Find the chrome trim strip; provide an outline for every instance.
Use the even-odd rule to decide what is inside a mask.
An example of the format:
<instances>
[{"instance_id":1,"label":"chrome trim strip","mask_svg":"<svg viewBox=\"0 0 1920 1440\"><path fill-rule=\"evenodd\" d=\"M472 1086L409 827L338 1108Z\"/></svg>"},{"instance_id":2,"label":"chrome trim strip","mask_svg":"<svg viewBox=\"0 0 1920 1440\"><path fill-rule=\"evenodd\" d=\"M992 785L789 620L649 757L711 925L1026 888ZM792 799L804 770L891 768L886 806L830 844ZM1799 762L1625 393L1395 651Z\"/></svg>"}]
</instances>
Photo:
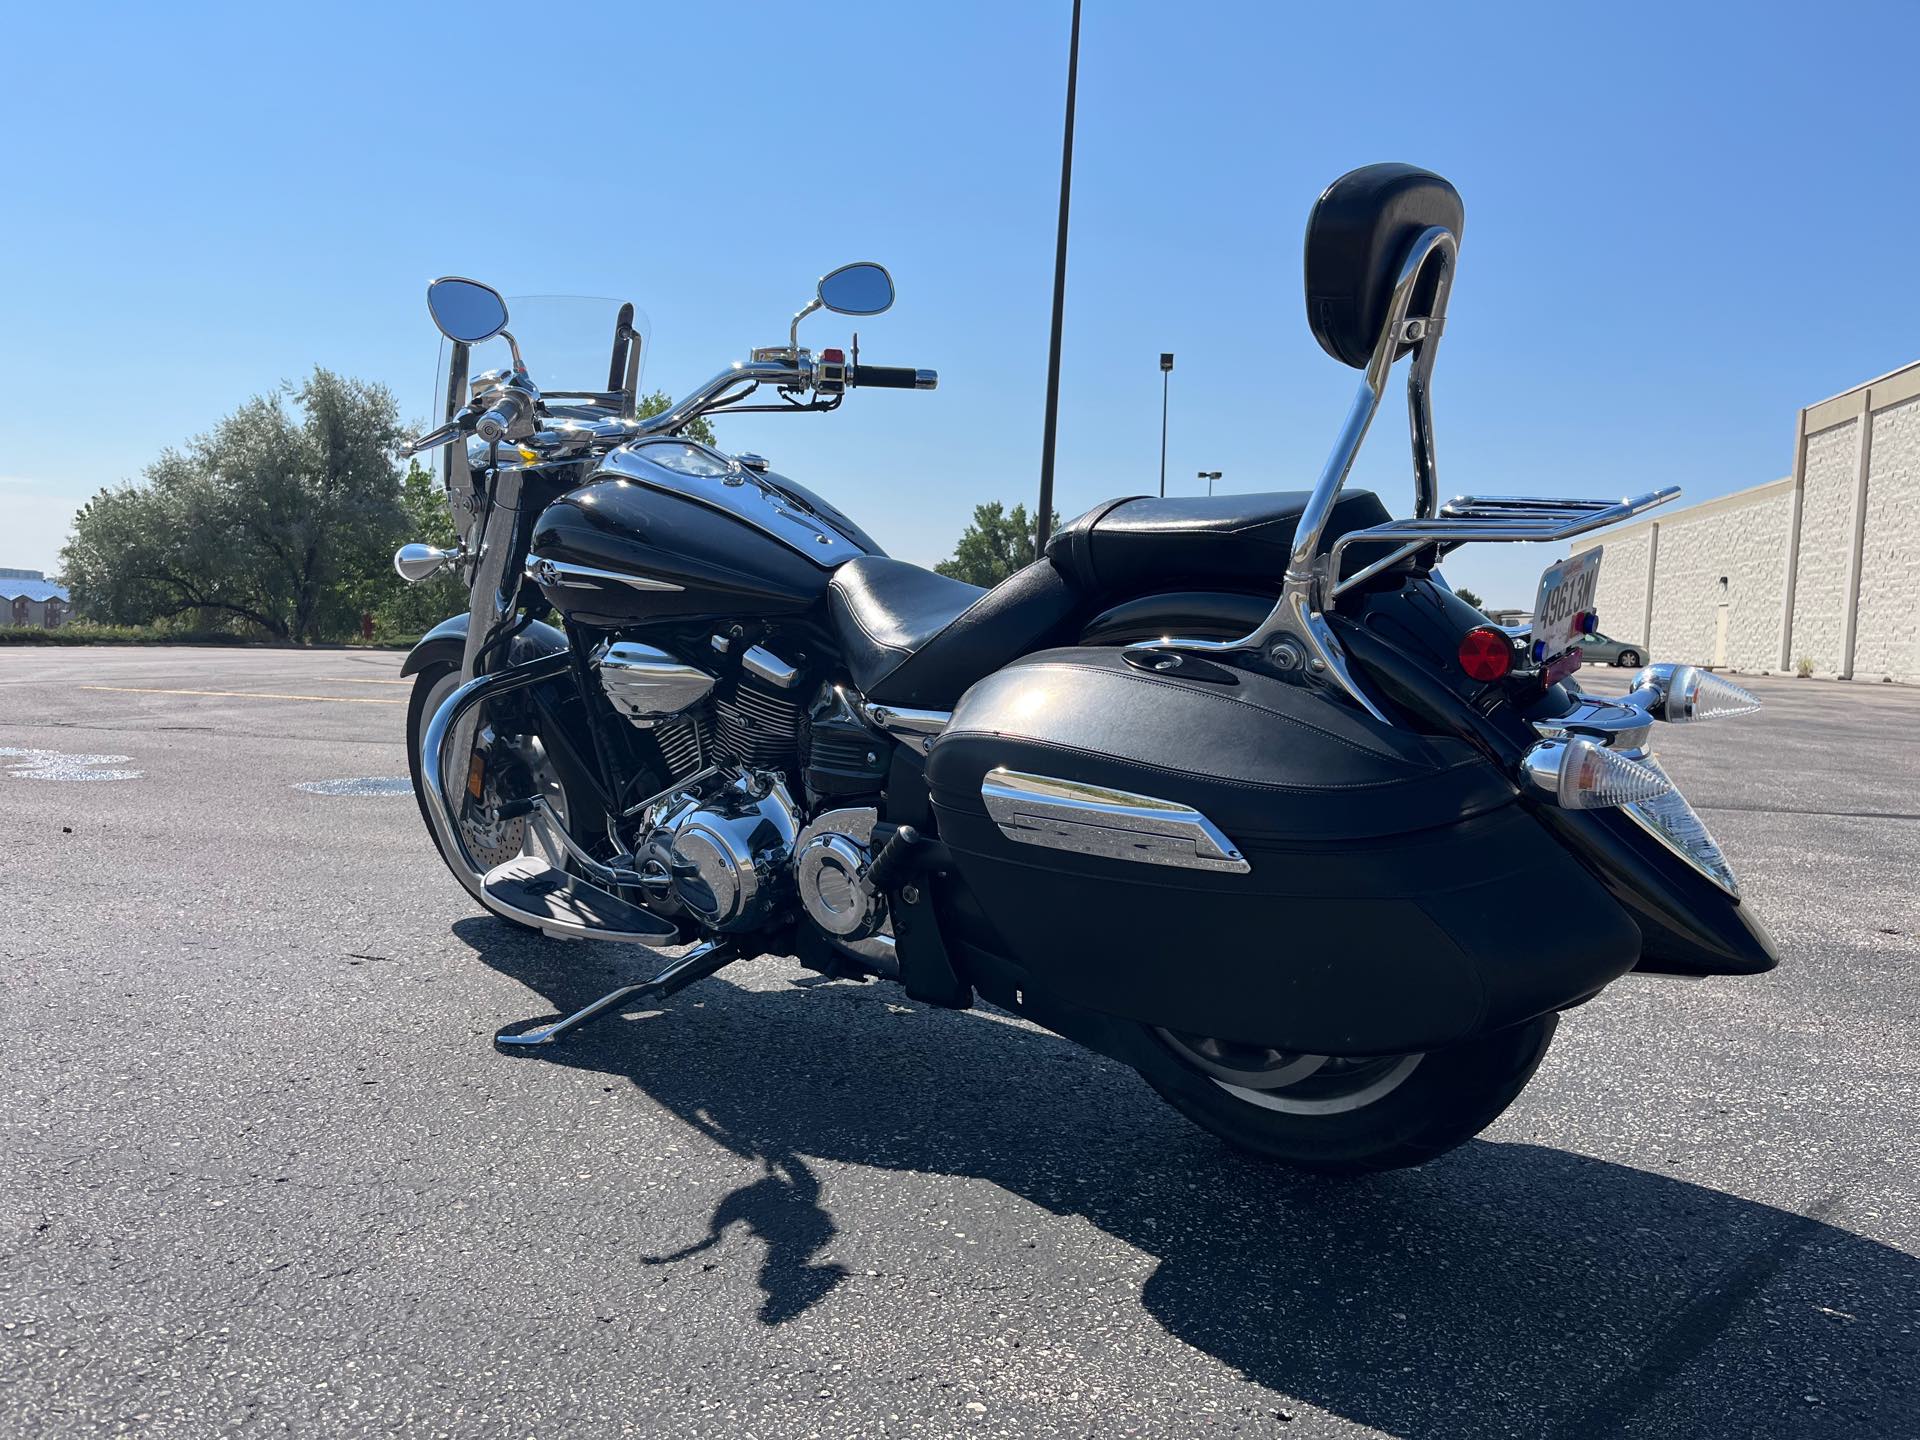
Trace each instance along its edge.
<instances>
[{"instance_id":1,"label":"chrome trim strip","mask_svg":"<svg viewBox=\"0 0 1920 1440\"><path fill-rule=\"evenodd\" d=\"M546 588L593 588L602 583L621 584L637 590L657 592L681 592L685 588L678 584L637 573L613 571L537 557L528 561L525 571L527 578Z\"/></svg>"},{"instance_id":2,"label":"chrome trim strip","mask_svg":"<svg viewBox=\"0 0 1920 1440\"><path fill-rule=\"evenodd\" d=\"M1252 868L1236 847L1204 814L1179 802L1054 777L996 768L985 775L981 788L983 804L1004 835L1011 840L1079 854L1127 860L1176 868L1246 873Z\"/></svg>"}]
</instances>

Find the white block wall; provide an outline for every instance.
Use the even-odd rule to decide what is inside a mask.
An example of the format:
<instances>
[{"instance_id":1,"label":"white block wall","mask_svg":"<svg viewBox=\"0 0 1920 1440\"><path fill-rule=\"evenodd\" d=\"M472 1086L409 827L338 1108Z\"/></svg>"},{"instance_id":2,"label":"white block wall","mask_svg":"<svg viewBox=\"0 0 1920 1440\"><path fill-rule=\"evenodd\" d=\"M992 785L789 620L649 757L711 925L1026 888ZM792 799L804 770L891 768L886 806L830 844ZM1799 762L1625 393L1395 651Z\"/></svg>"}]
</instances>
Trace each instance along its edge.
<instances>
[{"instance_id":1,"label":"white block wall","mask_svg":"<svg viewBox=\"0 0 1920 1440\"><path fill-rule=\"evenodd\" d=\"M1842 650L1849 602L1848 583L1854 525L1854 500L1860 419L1807 435L1798 565L1796 570L1790 663L1797 666L1804 657L1812 661L1816 674L1838 674L1843 667Z\"/></svg>"},{"instance_id":2,"label":"white block wall","mask_svg":"<svg viewBox=\"0 0 1920 1440\"><path fill-rule=\"evenodd\" d=\"M1652 659L1725 666L1738 671L1792 671L1803 657L1819 675L1920 683L1920 361L1801 412L1795 474L1784 480L1648 518L1574 543L1575 553L1601 543L1607 549L1596 604L1604 633L1645 646Z\"/></svg>"},{"instance_id":3,"label":"white block wall","mask_svg":"<svg viewBox=\"0 0 1920 1440\"><path fill-rule=\"evenodd\" d=\"M1920 678L1920 542L1920 396L1874 413L1860 579L1853 674L1855 679Z\"/></svg>"}]
</instances>

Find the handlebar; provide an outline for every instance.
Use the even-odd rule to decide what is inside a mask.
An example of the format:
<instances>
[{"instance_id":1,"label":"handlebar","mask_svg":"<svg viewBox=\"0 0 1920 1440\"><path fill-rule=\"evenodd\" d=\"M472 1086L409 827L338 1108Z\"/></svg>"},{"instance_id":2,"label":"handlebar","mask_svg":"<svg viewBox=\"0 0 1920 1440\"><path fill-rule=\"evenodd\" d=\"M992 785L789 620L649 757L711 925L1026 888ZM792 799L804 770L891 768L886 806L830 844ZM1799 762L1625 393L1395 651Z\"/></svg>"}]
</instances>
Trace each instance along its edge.
<instances>
[{"instance_id":1,"label":"handlebar","mask_svg":"<svg viewBox=\"0 0 1920 1440\"><path fill-rule=\"evenodd\" d=\"M531 397L525 391L509 387L496 404L479 418L474 430L480 439L490 444L496 443L506 437L525 420L530 412Z\"/></svg>"},{"instance_id":2,"label":"handlebar","mask_svg":"<svg viewBox=\"0 0 1920 1440\"><path fill-rule=\"evenodd\" d=\"M936 371L911 367L862 365L848 367L847 384L853 387L933 390L937 388L938 378Z\"/></svg>"}]
</instances>

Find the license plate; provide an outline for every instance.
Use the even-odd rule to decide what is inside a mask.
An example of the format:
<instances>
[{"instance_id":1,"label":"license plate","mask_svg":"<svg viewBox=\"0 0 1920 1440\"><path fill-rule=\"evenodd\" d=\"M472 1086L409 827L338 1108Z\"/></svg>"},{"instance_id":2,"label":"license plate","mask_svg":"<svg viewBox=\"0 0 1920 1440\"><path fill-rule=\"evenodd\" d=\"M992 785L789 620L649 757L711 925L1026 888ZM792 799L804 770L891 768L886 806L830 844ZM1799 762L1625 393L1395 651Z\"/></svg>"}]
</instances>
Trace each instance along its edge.
<instances>
[{"instance_id":1,"label":"license plate","mask_svg":"<svg viewBox=\"0 0 1920 1440\"><path fill-rule=\"evenodd\" d=\"M1599 546L1552 565L1542 575L1537 594L1531 632L1531 656L1537 662L1548 662L1570 649L1582 639L1581 618L1593 610L1603 548Z\"/></svg>"}]
</instances>

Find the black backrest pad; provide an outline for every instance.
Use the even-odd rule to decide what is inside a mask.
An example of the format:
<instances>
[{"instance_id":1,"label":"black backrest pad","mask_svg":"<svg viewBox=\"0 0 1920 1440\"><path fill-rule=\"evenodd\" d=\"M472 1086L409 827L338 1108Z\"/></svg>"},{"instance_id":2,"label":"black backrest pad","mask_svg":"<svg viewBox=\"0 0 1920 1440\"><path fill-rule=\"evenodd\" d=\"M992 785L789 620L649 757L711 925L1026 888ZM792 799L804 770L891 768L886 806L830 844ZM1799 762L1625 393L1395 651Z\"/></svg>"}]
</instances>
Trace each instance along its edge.
<instances>
[{"instance_id":1,"label":"black backrest pad","mask_svg":"<svg viewBox=\"0 0 1920 1440\"><path fill-rule=\"evenodd\" d=\"M1359 168L1337 179L1321 196L1309 217L1305 248L1305 286L1308 317L1315 338L1331 356L1353 367L1366 366L1384 323L1397 275L1409 245L1429 226L1444 226L1458 239L1463 229L1463 205L1457 190L1441 176L1408 164L1384 163ZM1416 294L1412 314L1423 314L1428 297Z\"/></svg>"}]
</instances>

